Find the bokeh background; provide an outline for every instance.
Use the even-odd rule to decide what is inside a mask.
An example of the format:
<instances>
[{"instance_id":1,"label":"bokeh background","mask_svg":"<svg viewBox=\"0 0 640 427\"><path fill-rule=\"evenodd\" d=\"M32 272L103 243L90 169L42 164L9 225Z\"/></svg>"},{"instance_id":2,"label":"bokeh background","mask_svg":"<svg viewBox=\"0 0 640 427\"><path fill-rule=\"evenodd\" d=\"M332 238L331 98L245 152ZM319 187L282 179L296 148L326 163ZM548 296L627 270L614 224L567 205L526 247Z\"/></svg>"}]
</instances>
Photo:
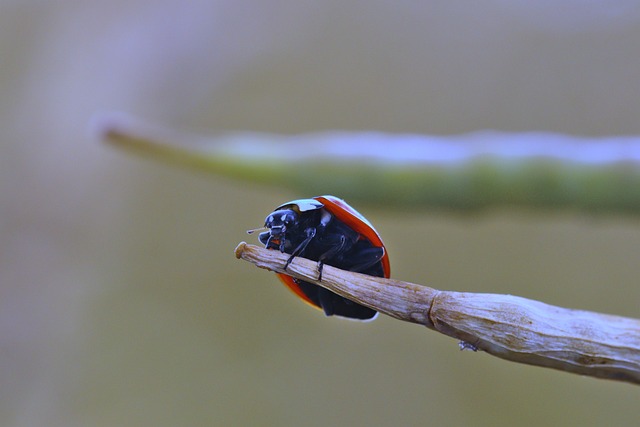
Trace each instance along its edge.
<instances>
[{"instance_id":1,"label":"bokeh background","mask_svg":"<svg viewBox=\"0 0 640 427\"><path fill-rule=\"evenodd\" d=\"M452 134L483 129L518 131L543 130L590 136L640 133L640 11L636 1L614 1L354 2L208 0L191 2L134 0L49 2L4 0L0 12L0 426L150 426L305 425L385 426L389 425L564 426L630 425L640 420L640 388L505 362L480 353L459 352L456 342L420 327L382 317L367 325L327 318L299 302L270 274L234 259L233 249L278 203L310 195L264 186L253 186L144 160L100 143L90 129L91 118L98 111L119 110L172 127L205 134L220 130L251 130L287 133L335 129ZM469 214L360 206L390 247L393 277L445 289L516 294L559 305L636 317L640 316L639 262L640 220L631 216L590 216L577 212L527 212L505 209Z\"/></svg>"}]
</instances>

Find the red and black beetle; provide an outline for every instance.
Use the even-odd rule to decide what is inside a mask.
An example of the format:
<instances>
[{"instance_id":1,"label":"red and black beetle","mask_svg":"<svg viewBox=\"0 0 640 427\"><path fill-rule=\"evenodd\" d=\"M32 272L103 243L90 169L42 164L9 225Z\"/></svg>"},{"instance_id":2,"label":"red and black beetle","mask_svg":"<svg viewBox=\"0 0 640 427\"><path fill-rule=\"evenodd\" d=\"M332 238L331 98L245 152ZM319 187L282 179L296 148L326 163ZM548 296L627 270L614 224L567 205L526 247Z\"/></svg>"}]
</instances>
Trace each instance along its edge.
<instances>
[{"instance_id":1,"label":"red and black beetle","mask_svg":"<svg viewBox=\"0 0 640 427\"><path fill-rule=\"evenodd\" d=\"M319 277L321 278L323 263L345 270L357 272L373 276L389 278L390 270L388 255L381 238L370 222L344 201L334 196L326 195L312 198L291 201L276 208L265 220L265 227L269 229L259 235L259 240L269 249L276 249L291 255L284 269L298 255L318 262ZM361 320L368 320L376 317L376 311L356 303L314 284L298 280L284 274L278 274L280 280L298 296L310 305L323 310L328 317L332 315Z\"/></svg>"}]
</instances>

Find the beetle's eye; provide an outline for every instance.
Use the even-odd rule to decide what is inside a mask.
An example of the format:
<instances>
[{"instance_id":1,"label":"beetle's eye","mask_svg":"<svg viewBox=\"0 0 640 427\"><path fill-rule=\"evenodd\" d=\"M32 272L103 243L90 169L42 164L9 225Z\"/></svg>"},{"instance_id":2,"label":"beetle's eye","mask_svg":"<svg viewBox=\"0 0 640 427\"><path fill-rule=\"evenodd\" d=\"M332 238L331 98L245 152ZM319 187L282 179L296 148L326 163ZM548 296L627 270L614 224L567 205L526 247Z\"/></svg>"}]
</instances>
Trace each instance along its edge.
<instances>
[{"instance_id":1,"label":"beetle's eye","mask_svg":"<svg viewBox=\"0 0 640 427\"><path fill-rule=\"evenodd\" d=\"M293 224L297 221L297 214L292 211L283 210L285 211L277 211L269 215L265 220L265 227L271 229L278 228L287 227Z\"/></svg>"},{"instance_id":2,"label":"beetle's eye","mask_svg":"<svg viewBox=\"0 0 640 427\"><path fill-rule=\"evenodd\" d=\"M290 225L296 221L296 215L294 214L295 213L290 211L282 215L282 221L286 226Z\"/></svg>"}]
</instances>

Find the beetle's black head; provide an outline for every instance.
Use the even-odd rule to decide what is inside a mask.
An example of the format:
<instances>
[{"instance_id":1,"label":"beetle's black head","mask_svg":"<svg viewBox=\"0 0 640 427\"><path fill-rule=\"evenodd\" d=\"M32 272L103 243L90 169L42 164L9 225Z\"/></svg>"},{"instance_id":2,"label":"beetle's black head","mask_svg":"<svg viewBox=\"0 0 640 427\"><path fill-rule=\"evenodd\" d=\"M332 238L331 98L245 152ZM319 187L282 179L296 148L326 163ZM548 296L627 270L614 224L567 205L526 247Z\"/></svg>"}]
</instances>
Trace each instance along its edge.
<instances>
[{"instance_id":1,"label":"beetle's black head","mask_svg":"<svg viewBox=\"0 0 640 427\"><path fill-rule=\"evenodd\" d=\"M260 234L259 239L267 248L272 247L273 249L275 243L277 244L277 248L284 252L287 240L286 237L287 231L290 231L295 228L298 222L299 214L295 211L291 209L283 209L272 212L265 220L265 227L270 230Z\"/></svg>"},{"instance_id":2,"label":"beetle's black head","mask_svg":"<svg viewBox=\"0 0 640 427\"><path fill-rule=\"evenodd\" d=\"M278 210L270 214L265 220L265 227L269 228L271 236L280 236L285 234L287 230L293 227L297 222L299 216L297 212L291 209L281 209L283 210Z\"/></svg>"}]
</instances>

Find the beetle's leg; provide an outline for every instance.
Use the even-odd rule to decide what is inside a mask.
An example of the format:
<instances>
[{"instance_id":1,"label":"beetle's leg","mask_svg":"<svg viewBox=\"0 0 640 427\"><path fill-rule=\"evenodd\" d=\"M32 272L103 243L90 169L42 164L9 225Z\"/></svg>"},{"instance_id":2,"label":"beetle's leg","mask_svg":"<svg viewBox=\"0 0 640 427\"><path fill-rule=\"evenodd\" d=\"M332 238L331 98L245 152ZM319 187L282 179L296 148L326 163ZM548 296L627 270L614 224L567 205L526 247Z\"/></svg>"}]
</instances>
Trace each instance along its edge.
<instances>
[{"instance_id":1,"label":"beetle's leg","mask_svg":"<svg viewBox=\"0 0 640 427\"><path fill-rule=\"evenodd\" d=\"M317 265L318 275L318 279L316 280L321 281L322 279L322 274L324 263L323 261L318 261Z\"/></svg>"},{"instance_id":2,"label":"beetle's leg","mask_svg":"<svg viewBox=\"0 0 640 427\"><path fill-rule=\"evenodd\" d=\"M267 247L269 246L269 243L271 239L271 235L270 231L266 231L259 234L259 241Z\"/></svg>"},{"instance_id":3,"label":"beetle's leg","mask_svg":"<svg viewBox=\"0 0 640 427\"><path fill-rule=\"evenodd\" d=\"M266 248L269 248L272 243L273 237L275 237L269 234L264 244ZM267 233L262 233L265 234Z\"/></svg>"},{"instance_id":4,"label":"beetle's leg","mask_svg":"<svg viewBox=\"0 0 640 427\"><path fill-rule=\"evenodd\" d=\"M322 281L322 273L325 259L329 259L333 257L343 251L346 245L347 241L344 235L339 235L339 243L333 245L330 250L324 253L320 256L317 264L318 276L318 281Z\"/></svg>"},{"instance_id":5,"label":"beetle's leg","mask_svg":"<svg viewBox=\"0 0 640 427\"><path fill-rule=\"evenodd\" d=\"M297 256L301 256L304 252L306 248L311 241L316 235L316 228L311 227L306 230L307 237L298 245L286 262L284 268L285 272L289 265L293 260Z\"/></svg>"}]
</instances>

